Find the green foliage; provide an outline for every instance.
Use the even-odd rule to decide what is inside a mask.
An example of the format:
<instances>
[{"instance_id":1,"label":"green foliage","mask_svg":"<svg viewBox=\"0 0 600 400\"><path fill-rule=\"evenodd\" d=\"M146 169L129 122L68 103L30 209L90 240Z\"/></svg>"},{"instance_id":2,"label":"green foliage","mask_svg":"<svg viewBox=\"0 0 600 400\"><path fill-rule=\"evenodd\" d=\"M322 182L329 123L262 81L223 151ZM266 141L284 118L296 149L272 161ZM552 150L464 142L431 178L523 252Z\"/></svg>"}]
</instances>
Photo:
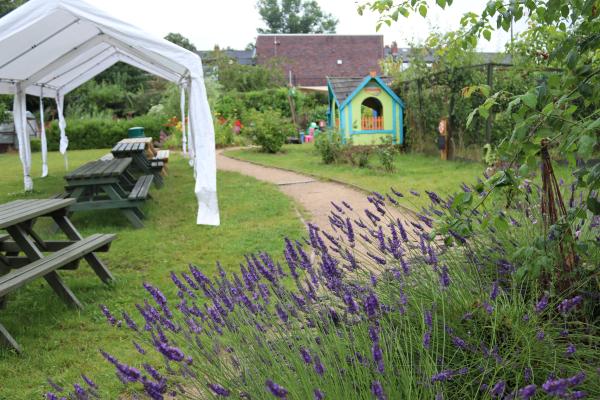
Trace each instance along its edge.
<instances>
[{"instance_id":1,"label":"green foliage","mask_svg":"<svg viewBox=\"0 0 600 400\"><path fill-rule=\"evenodd\" d=\"M387 140L382 140L382 144L376 147L376 153L383 168L385 172L390 173L394 172L395 168L394 162L397 151L391 142L391 138Z\"/></svg>"},{"instance_id":2,"label":"green foliage","mask_svg":"<svg viewBox=\"0 0 600 400\"><path fill-rule=\"evenodd\" d=\"M257 29L259 33L335 33L338 20L331 15L322 11L317 1L311 0L258 0L257 7L260 15L267 27L266 29L261 28Z\"/></svg>"},{"instance_id":3,"label":"green foliage","mask_svg":"<svg viewBox=\"0 0 600 400\"><path fill-rule=\"evenodd\" d=\"M67 135L69 138L69 149L74 150L107 148L111 148L120 140L127 137L127 130L132 127L140 126L144 127L146 136L152 136L155 140L159 140L161 130L168 131L168 128L165 126L166 120L163 116L148 115L129 119L124 119L116 120L105 118L67 119ZM54 121L47 130L48 146L48 150L53 151L58 150L60 137L60 133L57 121Z\"/></svg>"},{"instance_id":4,"label":"green foliage","mask_svg":"<svg viewBox=\"0 0 600 400\"><path fill-rule=\"evenodd\" d=\"M213 109L216 115L228 119L242 119L246 122L246 115L250 112L255 111L276 110L282 115L291 119L290 101L288 97L290 94L288 88L274 88L257 91L243 92L228 92L223 94L215 104ZM300 92L293 93L297 116L304 120L304 125L308 122L315 121L321 119L326 119L327 106L320 104L320 99L313 95Z\"/></svg>"},{"instance_id":5,"label":"green foliage","mask_svg":"<svg viewBox=\"0 0 600 400\"><path fill-rule=\"evenodd\" d=\"M207 57L214 66L217 78L224 91L234 91L243 92L267 89L285 85L285 78L279 61L275 60L263 65L242 65L228 56L218 48L213 51Z\"/></svg>"},{"instance_id":6,"label":"green foliage","mask_svg":"<svg viewBox=\"0 0 600 400\"><path fill-rule=\"evenodd\" d=\"M279 152L288 137L296 135L295 127L288 119L284 117L276 110L265 110L263 111L253 111L246 117L246 127L244 130L245 134L250 137L255 144L259 145L264 152L271 153Z\"/></svg>"},{"instance_id":7,"label":"green foliage","mask_svg":"<svg viewBox=\"0 0 600 400\"><path fill-rule=\"evenodd\" d=\"M0 1L0 17L2 17L28 1L26 0L4 0Z\"/></svg>"},{"instance_id":8,"label":"green foliage","mask_svg":"<svg viewBox=\"0 0 600 400\"><path fill-rule=\"evenodd\" d=\"M197 48L195 46L190 40L179 33L176 33L170 32L163 38L181 47L193 52L197 52Z\"/></svg>"},{"instance_id":9,"label":"green foliage","mask_svg":"<svg viewBox=\"0 0 600 400\"><path fill-rule=\"evenodd\" d=\"M580 1L560 0L529 0L506 3L499 1L489 1L480 14L468 13L461 20L462 30L466 33L456 38L456 44L465 49L475 46L479 37L490 38L489 32L498 29L508 31L513 23L527 16L533 22L513 50L518 51L543 66L554 66L562 69L559 74L547 74L534 81L527 81L519 90L501 90L488 94L469 119L476 115L485 118L494 111L501 113L511 126L510 132L505 132L503 140L498 147L500 158L517 167L517 171L531 170L538 160L541 140L547 138L560 154L574 166L577 158L586 161L597 155L600 100L600 59L598 55L600 44L600 21L597 0ZM367 8L381 13L383 20L389 23L398 19L398 15L408 15L426 2L419 0L409 0L398 3L383 1L370 2L360 7L362 11ZM594 191L600 187L600 176L591 175L588 167L584 165L575 173L579 176L588 178L578 180L578 186L587 190L588 207L594 204ZM513 191L527 176L517 173L506 191ZM443 8L452 3L447 1L437 1L438 6ZM488 190L498 189L493 181L488 181Z\"/></svg>"},{"instance_id":10,"label":"green foliage","mask_svg":"<svg viewBox=\"0 0 600 400\"><path fill-rule=\"evenodd\" d=\"M315 140L315 149L324 164L331 164L341 160L344 145L342 144L340 134L334 131L326 131L318 135Z\"/></svg>"},{"instance_id":11,"label":"green foliage","mask_svg":"<svg viewBox=\"0 0 600 400\"><path fill-rule=\"evenodd\" d=\"M221 123L215 120L215 142L217 148L222 148L234 146L243 146L248 144L245 136L239 133L235 133L233 127L233 123L230 121Z\"/></svg>"},{"instance_id":12,"label":"green foliage","mask_svg":"<svg viewBox=\"0 0 600 400\"><path fill-rule=\"evenodd\" d=\"M32 138L31 140L30 138L30 148L32 153L39 152L41 151L41 143L40 139L36 139Z\"/></svg>"}]
</instances>

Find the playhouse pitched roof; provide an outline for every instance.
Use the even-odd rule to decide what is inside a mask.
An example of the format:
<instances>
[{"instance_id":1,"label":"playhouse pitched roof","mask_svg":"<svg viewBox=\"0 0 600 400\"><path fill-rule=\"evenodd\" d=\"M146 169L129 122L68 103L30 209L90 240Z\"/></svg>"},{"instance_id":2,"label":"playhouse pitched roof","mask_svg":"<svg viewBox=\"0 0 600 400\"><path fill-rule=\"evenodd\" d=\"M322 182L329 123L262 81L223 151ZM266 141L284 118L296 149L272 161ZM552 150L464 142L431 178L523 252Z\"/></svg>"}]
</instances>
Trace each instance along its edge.
<instances>
[{"instance_id":1,"label":"playhouse pitched roof","mask_svg":"<svg viewBox=\"0 0 600 400\"><path fill-rule=\"evenodd\" d=\"M346 100L365 79L365 77L327 77L334 95L339 103L339 104L343 104ZM393 79L388 77L379 77L388 86L392 83Z\"/></svg>"}]
</instances>

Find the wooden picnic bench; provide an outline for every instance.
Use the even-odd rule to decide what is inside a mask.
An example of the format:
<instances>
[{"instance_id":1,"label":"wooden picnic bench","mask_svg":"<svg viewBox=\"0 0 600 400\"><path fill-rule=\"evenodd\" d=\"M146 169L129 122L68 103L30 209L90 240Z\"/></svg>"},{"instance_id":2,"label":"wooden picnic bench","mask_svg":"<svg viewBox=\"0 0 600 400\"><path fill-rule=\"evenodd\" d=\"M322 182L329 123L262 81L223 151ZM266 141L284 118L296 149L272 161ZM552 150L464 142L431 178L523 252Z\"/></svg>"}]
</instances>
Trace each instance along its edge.
<instances>
[{"instance_id":1,"label":"wooden picnic bench","mask_svg":"<svg viewBox=\"0 0 600 400\"><path fill-rule=\"evenodd\" d=\"M154 183L159 188L163 186L163 179L161 174L165 165L165 161L153 158L155 157L149 158L146 150L146 143L140 142L125 142L121 141L115 145L111 151L115 158L131 158L133 161L133 167L143 175L153 174L154 178Z\"/></svg>"},{"instance_id":2,"label":"wooden picnic bench","mask_svg":"<svg viewBox=\"0 0 600 400\"><path fill-rule=\"evenodd\" d=\"M65 176L67 183L65 188L69 197L75 198L77 202L69 207L71 212L96 209L119 209L135 228L140 228L144 226L141 220L146 217L140 208L149 196L149 190L155 175L143 175L136 179L127 171L132 162L132 158L118 158L108 161L99 160L87 163Z\"/></svg>"},{"instance_id":3,"label":"wooden picnic bench","mask_svg":"<svg viewBox=\"0 0 600 400\"><path fill-rule=\"evenodd\" d=\"M0 206L0 230L5 230L6 234L0 233L0 301L1 305L8 294L38 278L43 277L59 297L69 304L78 308L82 308L81 304L57 273L58 269L76 269L80 260L84 258L102 281L109 284L114 277L94 252L108 251L111 243L115 238L115 234L95 234L84 239L68 218L68 207L74 204L75 199L44 199L42 200L17 200ZM50 217L69 240L44 240L34 229L35 221L41 217ZM1 323L0 326L0 341L14 348L18 352L22 351L18 344Z\"/></svg>"}]
</instances>

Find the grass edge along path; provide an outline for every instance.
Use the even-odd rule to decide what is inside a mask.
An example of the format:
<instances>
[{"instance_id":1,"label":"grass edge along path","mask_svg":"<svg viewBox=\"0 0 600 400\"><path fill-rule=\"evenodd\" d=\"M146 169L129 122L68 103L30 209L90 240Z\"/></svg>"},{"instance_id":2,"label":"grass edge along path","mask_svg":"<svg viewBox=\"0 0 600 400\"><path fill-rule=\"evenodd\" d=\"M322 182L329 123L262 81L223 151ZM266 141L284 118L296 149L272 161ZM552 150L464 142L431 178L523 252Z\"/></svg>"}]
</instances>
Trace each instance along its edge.
<instances>
[{"instance_id":1,"label":"grass edge along path","mask_svg":"<svg viewBox=\"0 0 600 400\"><path fill-rule=\"evenodd\" d=\"M304 174L321 180L336 182L367 193L374 191L385 193L389 192L391 187L407 192L413 190L420 192L427 190L434 190L441 195L450 194L458 190L463 182L472 183L483 174L484 168L483 164L466 161L444 161L432 156L404 153L397 155L395 161L395 171L389 174L380 169L376 155L370 156L370 165L375 168L362 168L345 164L323 164L311 143L302 145L285 145L283 153L271 154L261 152L255 147L226 150L221 153L227 157L260 165ZM411 198L411 205L401 204L407 211L414 212L428 203L425 198Z\"/></svg>"},{"instance_id":2,"label":"grass edge along path","mask_svg":"<svg viewBox=\"0 0 600 400\"><path fill-rule=\"evenodd\" d=\"M113 352L140 369L143 359L135 355L130 334L109 327L99 308L101 303L116 311L123 310L133 314L132 305L144 296L143 281L162 288L171 299L176 297L169 275L171 271L179 273L188 269L188 263L193 263L209 276L216 272L215 264L218 259L226 270L234 269L247 253L267 251L274 255L282 254L285 236L298 238L305 234L295 210L296 205L274 186L236 173L218 172L218 192L222 223L220 227L197 226L193 174L185 159L177 154L171 156L169 172L162 190L150 189L153 197L144 210L147 216L144 229L134 230L120 214L114 211L75 213L72 221L85 237L93 233L118 233L110 252L99 254L117 279L113 286L103 285L84 261L78 271L65 271L59 273L86 307L80 312L65 306L41 278L10 295L6 309L0 310L0 320L22 345L25 354L19 356L7 350L0 350L0 400L26 400L40 398L49 388L45 378L51 377L63 384L80 381L79 374L83 372L94 378L101 386L105 398L119 398L124 390L114 375L114 368L98 353L100 348ZM0 203L26 198L45 198L63 190L65 169L63 160L59 153L51 152L49 156L50 176L42 179L39 153L33 153L34 193L23 193L21 164L17 154L0 154ZM68 152L70 170L102 156L108 150L89 150Z\"/></svg>"}]
</instances>

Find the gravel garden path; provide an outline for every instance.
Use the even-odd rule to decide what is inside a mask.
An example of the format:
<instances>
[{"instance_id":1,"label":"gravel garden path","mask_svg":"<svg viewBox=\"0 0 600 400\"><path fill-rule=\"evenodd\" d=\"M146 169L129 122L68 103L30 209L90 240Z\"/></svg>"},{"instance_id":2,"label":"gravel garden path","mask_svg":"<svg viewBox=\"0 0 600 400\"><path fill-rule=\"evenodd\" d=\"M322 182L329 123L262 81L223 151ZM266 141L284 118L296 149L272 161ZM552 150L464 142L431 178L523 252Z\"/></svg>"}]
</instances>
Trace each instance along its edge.
<instances>
[{"instance_id":1,"label":"gravel garden path","mask_svg":"<svg viewBox=\"0 0 600 400\"><path fill-rule=\"evenodd\" d=\"M275 168L263 166L245 161L234 159L224 155L222 150L217 150L217 166L219 170L235 172L250 176L256 179L277 185L282 192L295 200L308 214L306 222L311 222L323 228L329 227L328 214L332 208L331 201L341 206L341 201L346 201L358 212L362 214L362 209L371 208L367 198L367 193L343 184L327 181L322 181L310 176ZM395 216L404 219L412 219L410 212L403 212L394 210Z\"/></svg>"}]
</instances>

